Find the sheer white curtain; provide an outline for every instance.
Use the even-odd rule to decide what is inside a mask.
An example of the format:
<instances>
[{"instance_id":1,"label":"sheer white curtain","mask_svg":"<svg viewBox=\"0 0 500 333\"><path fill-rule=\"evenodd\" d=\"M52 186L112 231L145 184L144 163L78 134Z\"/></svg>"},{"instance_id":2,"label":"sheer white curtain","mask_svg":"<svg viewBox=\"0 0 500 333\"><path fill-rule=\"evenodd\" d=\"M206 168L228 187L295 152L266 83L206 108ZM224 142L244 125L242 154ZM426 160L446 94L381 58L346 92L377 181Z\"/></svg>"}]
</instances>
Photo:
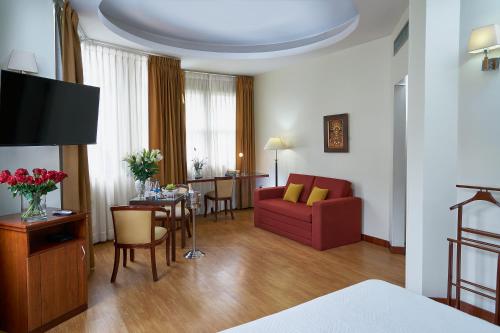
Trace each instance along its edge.
<instances>
[{"instance_id":1,"label":"sheer white curtain","mask_svg":"<svg viewBox=\"0 0 500 333\"><path fill-rule=\"evenodd\" d=\"M192 179L194 170L192 161L193 157L205 158L207 163L203 170L203 177L223 176L227 170L235 168L236 120L236 77L202 73L186 72L185 78L186 133L188 176ZM196 184L196 189L204 193L212 189L213 184Z\"/></svg>"},{"instance_id":2,"label":"sheer white curtain","mask_svg":"<svg viewBox=\"0 0 500 333\"><path fill-rule=\"evenodd\" d=\"M89 167L91 187L93 234L94 243L113 239L113 227L109 207L114 205L127 204L128 200L135 195L134 183L123 160L124 156L131 152L148 147L148 100L147 57L142 55L95 44L87 41L82 43L82 56L84 80L85 84L100 87L99 119L97 137L97 144L88 146Z\"/></svg>"}]
</instances>

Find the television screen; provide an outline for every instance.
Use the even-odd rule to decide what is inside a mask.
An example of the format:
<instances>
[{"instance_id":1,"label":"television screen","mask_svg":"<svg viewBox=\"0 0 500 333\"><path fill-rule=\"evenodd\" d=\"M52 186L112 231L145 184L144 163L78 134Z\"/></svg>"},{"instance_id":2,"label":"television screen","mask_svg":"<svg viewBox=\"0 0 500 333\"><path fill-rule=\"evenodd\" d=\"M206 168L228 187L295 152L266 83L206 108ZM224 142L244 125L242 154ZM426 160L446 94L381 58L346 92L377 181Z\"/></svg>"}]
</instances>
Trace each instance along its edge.
<instances>
[{"instance_id":1,"label":"television screen","mask_svg":"<svg viewBox=\"0 0 500 333\"><path fill-rule=\"evenodd\" d=\"M36 145L63 145L92 144L96 143L99 101L99 88L80 84L76 84L8 71L1 71L0 98L0 145L7 146Z\"/></svg>"}]
</instances>

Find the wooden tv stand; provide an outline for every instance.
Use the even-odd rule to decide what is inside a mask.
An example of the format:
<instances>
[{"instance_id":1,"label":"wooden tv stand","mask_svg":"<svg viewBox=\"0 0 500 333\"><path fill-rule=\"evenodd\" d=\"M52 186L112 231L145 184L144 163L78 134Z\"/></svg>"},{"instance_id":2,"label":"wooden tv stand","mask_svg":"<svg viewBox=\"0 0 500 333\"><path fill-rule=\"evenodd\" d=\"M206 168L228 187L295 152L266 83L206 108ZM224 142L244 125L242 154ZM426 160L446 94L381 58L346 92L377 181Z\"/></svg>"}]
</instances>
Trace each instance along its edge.
<instances>
[{"instance_id":1,"label":"wooden tv stand","mask_svg":"<svg viewBox=\"0 0 500 333\"><path fill-rule=\"evenodd\" d=\"M87 214L80 213L65 217L52 216L53 210L49 209L47 221L31 222L22 222L19 214L0 216L0 329L9 332L23 332L44 331L77 314L87 309L87 270L86 266L87 240ZM57 242L51 239L50 235L63 234L71 236L71 240Z\"/></svg>"}]
</instances>

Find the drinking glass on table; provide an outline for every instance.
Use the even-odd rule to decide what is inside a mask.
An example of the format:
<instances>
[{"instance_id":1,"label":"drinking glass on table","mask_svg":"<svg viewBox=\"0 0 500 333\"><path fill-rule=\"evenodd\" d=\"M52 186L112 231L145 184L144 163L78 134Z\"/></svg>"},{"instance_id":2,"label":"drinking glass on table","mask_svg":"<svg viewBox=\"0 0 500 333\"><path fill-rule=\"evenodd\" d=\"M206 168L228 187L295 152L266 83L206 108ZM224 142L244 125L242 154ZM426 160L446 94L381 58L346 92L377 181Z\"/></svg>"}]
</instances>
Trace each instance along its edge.
<instances>
[{"instance_id":1,"label":"drinking glass on table","mask_svg":"<svg viewBox=\"0 0 500 333\"><path fill-rule=\"evenodd\" d=\"M153 189L155 198L158 199L160 198L161 190L160 184L159 180L155 180L154 183Z\"/></svg>"},{"instance_id":2,"label":"drinking glass on table","mask_svg":"<svg viewBox=\"0 0 500 333\"><path fill-rule=\"evenodd\" d=\"M151 196L152 185L152 181L149 179L145 181L145 196L147 199L150 195Z\"/></svg>"}]
</instances>

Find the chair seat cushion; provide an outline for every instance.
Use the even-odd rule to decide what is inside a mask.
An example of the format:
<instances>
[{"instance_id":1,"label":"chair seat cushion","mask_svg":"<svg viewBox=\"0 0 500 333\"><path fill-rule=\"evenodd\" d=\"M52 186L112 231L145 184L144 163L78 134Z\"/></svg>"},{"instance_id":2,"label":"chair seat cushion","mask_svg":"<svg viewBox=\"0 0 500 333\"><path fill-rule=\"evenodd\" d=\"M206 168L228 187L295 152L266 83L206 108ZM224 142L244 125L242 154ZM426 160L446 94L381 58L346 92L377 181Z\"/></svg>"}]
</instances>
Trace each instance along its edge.
<instances>
[{"instance_id":1,"label":"chair seat cushion","mask_svg":"<svg viewBox=\"0 0 500 333\"><path fill-rule=\"evenodd\" d=\"M276 198L272 199L264 200L258 202L259 207L270 211L276 213L303 221L311 223L312 219L312 208L301 202L293 203L286 201L280 198Z\"/></svg>"},{"instance_id":2,"label":"chair seat cushion","mask_svg":"<svg viewBox=\"0 0 500 333\"><path fill-rule=\"evenodd\" d=\"M155 240L158 240L164 237L167 233L167 229L163 227L160 227L156 226L155 229Z\"/></svg>"},{"instance_id":3,"label":"chair seat cushion","mask_svg":"<svg viewBox=\"0 0 500 333\"><path fill-rule=\"evenodd\" d=\"M155 214L155 218L166 218L168 214L162 211L156 211ZM182 204L177 204L176 209L176 218L180 218L182 214L181 205ZM189 209L185 208L185 216L188 216L190 213ZM170 207L168 206L163 208L167 209L166 210L170 212Z\"/></svg>"}]
</instances>

